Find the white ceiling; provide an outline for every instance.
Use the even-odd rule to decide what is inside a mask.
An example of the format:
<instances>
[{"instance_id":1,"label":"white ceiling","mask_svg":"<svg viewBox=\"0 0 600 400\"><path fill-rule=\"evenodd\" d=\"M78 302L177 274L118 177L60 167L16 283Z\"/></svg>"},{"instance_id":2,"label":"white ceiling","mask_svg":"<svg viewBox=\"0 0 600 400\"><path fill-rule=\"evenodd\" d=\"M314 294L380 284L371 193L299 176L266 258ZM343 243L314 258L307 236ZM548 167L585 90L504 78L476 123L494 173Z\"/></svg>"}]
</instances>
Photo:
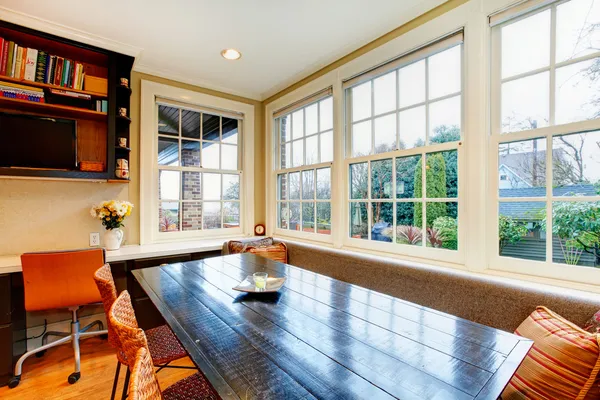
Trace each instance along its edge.
<instances>
[{"instance_id":1,"label":"white ceiling","mask_svg":"<svg viewBox=\"0 0 600 400\"><path fill-rule=\"evenodd\" d=\"M165 0L110 0L92 1L70 0L0 0L0 17L38 28L42 26L53 33L62 32L76 39L93 44L134 49L133 53L138 53L134 69L144 72L260 100L264 99L365 44L447 0ZM226 61L220 55L220 50L232 47L240 50L244 56L238 61ZM6 8L53 23L48 24L13 13Z\"/></svg>"}]
</instances>

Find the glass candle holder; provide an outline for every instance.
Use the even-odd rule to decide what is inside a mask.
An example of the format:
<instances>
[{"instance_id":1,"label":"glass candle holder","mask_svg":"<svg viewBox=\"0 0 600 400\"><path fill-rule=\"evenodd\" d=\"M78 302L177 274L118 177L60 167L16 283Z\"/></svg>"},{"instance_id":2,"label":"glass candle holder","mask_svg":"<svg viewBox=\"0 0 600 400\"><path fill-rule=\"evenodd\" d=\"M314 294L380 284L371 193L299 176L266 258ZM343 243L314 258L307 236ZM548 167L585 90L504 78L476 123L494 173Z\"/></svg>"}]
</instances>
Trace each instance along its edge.
<instances>
[{"instance_id":1,"label":"glass candle holder","mask_svg":"<svg viewBox=\"0 0 600 400\"><path fill-rule=\"evenodd\" d=\"M266 288L266 283L268 275L268 273L264 272L257 272L253 274L253 277L256 289L263 290Z\"/></svg>"}]
</instances>

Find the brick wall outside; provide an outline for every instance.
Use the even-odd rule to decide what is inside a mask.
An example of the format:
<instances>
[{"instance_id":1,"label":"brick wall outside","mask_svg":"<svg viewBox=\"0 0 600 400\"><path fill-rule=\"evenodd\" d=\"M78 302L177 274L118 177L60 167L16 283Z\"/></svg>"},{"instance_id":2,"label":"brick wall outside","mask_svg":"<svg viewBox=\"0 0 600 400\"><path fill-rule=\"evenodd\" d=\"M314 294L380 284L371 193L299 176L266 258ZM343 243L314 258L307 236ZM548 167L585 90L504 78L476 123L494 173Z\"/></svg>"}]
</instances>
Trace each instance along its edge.
<instances>
[{"instance_id":1,"label":"brick wall outside","mask_svg":"<svg viewBox=\"0 0 600 400\"><path fill-rule=\"evenodd\" d=\"M186 231L193 230L198 230L202 229L202 208L200 202L189 203L185 202L182 207L182 214L183 218L182 223L182 230ZM182 172L182 194L184 200L193 199L201 200L201 174L198 172ZM182 149L182 165L199 165L199 155L197 151Z\"/></svg>"}]
</instances>

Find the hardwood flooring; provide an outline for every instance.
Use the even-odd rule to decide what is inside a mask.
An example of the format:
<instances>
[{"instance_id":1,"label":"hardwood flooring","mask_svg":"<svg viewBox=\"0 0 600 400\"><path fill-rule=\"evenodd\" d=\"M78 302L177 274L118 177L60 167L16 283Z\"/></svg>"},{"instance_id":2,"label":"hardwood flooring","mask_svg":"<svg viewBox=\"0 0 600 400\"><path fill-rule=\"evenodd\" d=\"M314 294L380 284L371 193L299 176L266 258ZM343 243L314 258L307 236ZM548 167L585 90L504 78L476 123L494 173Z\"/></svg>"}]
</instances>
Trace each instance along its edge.
<instances>
[{"instance_id":1,"label":"hardwood flooring","mask_svg":"<svg viewBox=\"0 0 600 400\"><path fill-rule=\"evenodd\" d=\"M110 398L116 365L116 357L114 351L105 339L91 338L81 341L81 379L71 386L67 381L68 376L72 373L74 364L72 348L69 344L48 350L42 359L32 356L25 361L23 368L23 373L21 382L17 388L10 389L6 386L0 388L0 399L7 400L48 400L57 399L66 400L70 399L105 400ZM159 384L163 390L177 381L194 373L193 370L167 368L158 373ZM126 368L122 366L117 395L120 400L122 391ZM175 365L193 365L189 357L171 364Z\"/></svg>"}]
</instances>

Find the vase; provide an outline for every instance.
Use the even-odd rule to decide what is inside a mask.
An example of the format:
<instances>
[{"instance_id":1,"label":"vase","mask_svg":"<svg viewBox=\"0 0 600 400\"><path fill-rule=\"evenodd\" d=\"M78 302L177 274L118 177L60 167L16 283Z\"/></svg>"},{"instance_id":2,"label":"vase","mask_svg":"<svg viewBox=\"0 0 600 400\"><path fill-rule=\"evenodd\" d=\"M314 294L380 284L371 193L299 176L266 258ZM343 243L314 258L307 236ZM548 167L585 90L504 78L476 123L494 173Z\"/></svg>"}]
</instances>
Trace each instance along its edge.
<instances>
[{"instance_id":1,"label":"vase","mask_svg":"<svg viewBox=\"0 0 600 400\"><path fill-rule=\"evenodd\" d=\"M123 238L123 234L122 229L115 229L107 230L104 236L105 248L108 250L117 250L120 248Z\"/></svg>"}]
</instances>

